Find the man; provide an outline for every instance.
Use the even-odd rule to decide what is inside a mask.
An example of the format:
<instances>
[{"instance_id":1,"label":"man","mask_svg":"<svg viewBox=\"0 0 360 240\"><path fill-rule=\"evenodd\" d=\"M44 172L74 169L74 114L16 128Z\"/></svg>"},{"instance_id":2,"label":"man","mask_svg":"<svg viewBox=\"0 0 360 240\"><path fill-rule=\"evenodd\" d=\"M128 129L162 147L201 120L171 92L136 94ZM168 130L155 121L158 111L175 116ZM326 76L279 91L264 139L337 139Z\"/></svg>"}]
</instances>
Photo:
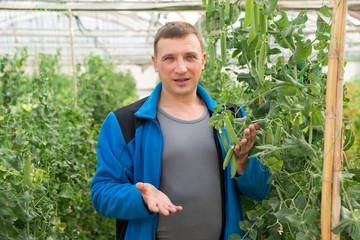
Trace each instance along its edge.
<instances>
[{"instance_id":1,"label":"man","mask_svg":"<svg viewBox=\"0 0 360 240\"><path fill-rule=\"evenodd\" d=\"M240 194L259 201L265 198L271 188L267 183L270 174L256 158L249 158L249 152L253 145L259 125L251 125L245 130L241 145L235 147L237 170L237 176L231 179L229 168L222 170L222 164L225 154L218 132L208 124L209 116L217 104L198 83L201 73L204 68L206 53L203 52L203 46L201 37L193 25L182 22L171 22L160 28L155 37L153 62L155 70L159 75L161 81L149 97L110 113L104 122L100 132L97 151L98 157L97 171L92 181L92 201L95 208L100 214L117 219L117 239L143 240L166 239L215 239L226 239L233 233L243 234L238 225L243 218Z\"/></svg>"}]
</instances>

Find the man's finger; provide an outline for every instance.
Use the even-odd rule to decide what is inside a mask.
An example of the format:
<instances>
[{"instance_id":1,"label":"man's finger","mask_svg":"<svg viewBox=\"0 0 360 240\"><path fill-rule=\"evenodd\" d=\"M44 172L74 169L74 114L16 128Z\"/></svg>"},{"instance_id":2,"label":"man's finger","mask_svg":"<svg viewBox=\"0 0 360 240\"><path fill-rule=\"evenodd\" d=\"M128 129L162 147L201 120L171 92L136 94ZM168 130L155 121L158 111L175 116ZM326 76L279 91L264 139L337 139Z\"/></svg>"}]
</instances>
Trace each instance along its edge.
<instances>
[{"instance_id":1,"label":"man's finger","mask_svg":"<svg viewBox=\"0 0 360 240\"><path fill-rule=\"evenodd\" d=\"M256 123L254 124L253 124L255 128L255 130L259 130L261 128L260 124Z\"/></svg>"}]
</instances>

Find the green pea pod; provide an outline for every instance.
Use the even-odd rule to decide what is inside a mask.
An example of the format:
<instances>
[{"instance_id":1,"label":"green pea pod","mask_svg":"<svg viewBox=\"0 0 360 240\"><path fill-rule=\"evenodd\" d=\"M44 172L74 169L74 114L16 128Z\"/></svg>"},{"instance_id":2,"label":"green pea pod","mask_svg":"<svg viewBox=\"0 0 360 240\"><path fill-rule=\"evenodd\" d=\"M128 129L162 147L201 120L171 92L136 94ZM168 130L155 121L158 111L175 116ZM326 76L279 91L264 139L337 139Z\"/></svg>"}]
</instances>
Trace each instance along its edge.
<instances>
[{"instance_id":1,"label":"green pea pod","mask_svg":"<svg viewBox=\"0 0 360 240\"><path fill-rule=\"evenodd\" d=\"M235 8L232 3L230 3L229 12L228 19L229 17L229 24L232 24L233 23L234 9Z\"/></svg>"},{"instance_id":2,"label":"green pea pod","mask_svg":"<svg viewBox=\"0 0 360 240\"><path fill-rule=\"evenodd\" d=\"M306 86L303 86L303 85L299 83L295 80L288 74L286 70L283 71L285 77L288 82L289 82L294 86L299 88L303 88Z\"/></svg>"},{"instance_id":3,"label":"green pea pod","mask_svg":"<svg viewBox=\"0 0 360 240\"><path fill-rule=\"evenodd\" d=\"M202 0L203 5L205 8L206 10L207 8L207 2L206 4L207 1L206 0Z\"/></svg>"},{"instance_id":4,"label":"green pea pod","mask_svg":"<svg viewBox=\"0 0 360 240\"><path fill-rule=\"evenodd\" d=\"M207 6L207 12L211 13L213 9L214 5L214 0L209 0Z\"/></svg>"},{"instance_id":5,"label":"green pea pod","mask_svg":"<svg viewBox=\"0 0 360 240\"><path fill-rule=\"evenodd\" d=\"M229 140L232 145L236 144L241 145L241 144L238 138L235 133L232 125L229 118L225 118L224 120L225 128L229 138Z\"/></svg>"},{"instance_id":6,"label":"green pea pod","mask_svg":"<svg viewBox=\"0 0 360 240\"><path fill-rule=\"evenodd\" d=\"M210 13L208 12L206 12L206 26L208 34L210 34L212 29L211 28L211 22Z\"/></svg>"},{"instance_id":7,"label":"green pea pod","mask_svg":"<svg viewBox=\"0 0 360 240\"><path fill-rule=\"evenodd\" d=\"M225 27L225 23L224 10L224 6L222 3L220 6L220 26L222 31Z\"/></svg>"},{"instance_id":8,"label":"green pea pod","mask_svg":"<svg viewBox=\"0 0 360 240\"><path fill-rule=\"evenodd\" d=\"M225 65L227 59L226 44L226 36L224 32L222 32L221 35L221 55L223 66Z\"/></svg>"},{"instance_id":9,"label":"green pea pod","mask_svg":"<svg viewBox=\"0 0 360 240\"><path fill-rule=\"evenodd\" d=\"M267 30L267 15L263 14L263 12L262 10L260 16L259 14L260 22L260 31L261 35L266 34Z\"/></svg>"},{"instance_id":10,"label":"green pea pod","mask_svg":"<svg viewBox=\"0 0 360 240\"><path fill-rule=\"evenodd\" d=\"M273 145L273 133L271 125L267 128L266 143L266 145Z\"/></svg>"},{"instance_id":11,"label":"green pea pod","mask_svg":"<svg viewBox=\"0 0 360 240\"><path fill-rule=\"evenodd\" d=\"M275 146L279 146L280 142L281 130L281 125L278 125L276 129L275 134L274 144Z\"/></svg>"},{"instance_id":12,"label":"green pea pod","mask_svg":"<svg viewBox=\"0 0 360 240\"><path fill-rule=\"evenodd\" d=\"M235 177L236 173L236 160L235 155L234 153L231 157L231 178Z\"/></svg>"},{"instance_id":13,"label":"green pea pod","mask_svg":"<svg viewBox=\"0 0 360 240\"><path fill-rule=\"evenodd\" d=\"M242 29L246 29L249 25L250 26L252 19L252 14L253 8L252 4L253 0L246 0L245 12L245 16L244 23L242 27Z\"/></svg>"},{"instance_id":14,"label":"green pea pod","mask_svg":"<svg viewBox=\"0 0 360 240\"><path fill-rule=\"evenodd\" d=\"M253 1L254 17L255 28L256 34L257 34L259 27L259 9L257 4L256 1Z\"/></svg>"},{"instance_id":15,"label":"green pea pod","mask_svg":"<svg viewBox=\"0 0 360 240\"><path fill-rule=\"evenodd\" d=\"M221 140L223 144L225 151L228 151L228 145L225 134L224 133L220 128L219 132L220 130L220 134Z\"/></svg>"},{"instance_id":16,"label":"green pea pod","mask_svg":"<svg viewBox=\"0 0 360 240\"><path fill-rule=\"evenodd\" d=\"M31 166L30 155L28 155L25 159L24 167L23 171L24 177L24 184L29 187L33 188L34 186L31 179Z\"/></svg>"},{"instance_id":17,"label":"green pea pod","mask_svg":"<svg viewBox=\"0 0 360 240\"><path fill-rule=\"evenodd\" d=\"M229 150L228 150L225 158L223 164L223 168L225 171L225 169L229 163L231 158L232 158L234 150L234 146L231 146Z\"/></svg>"},{"instance_id":18,"label":"green pea pod","mask_svg":"<svg viewBox=\"0 0 360 240\"><path fill-rule=\"evenodd\" d=\"M262 41L260 51L258 62L257 61L258 67L258 72L259 78L261 82L264 82L264 69L266 57L266 51L267 46L265 41Z\"/></svg>"},{"instance_id":19,"label":"green pea pod","mask_svg":"<svg viewBox=\"0 0 360 240\"><path fill-rule=\"evenodd\" d=\"M228 17L230 14L230 0L226 0L225 3L225 12ZM228 19L231 20L231 18Z\"/></svg>"},{"instance_id":20,"label":"green pea pod","mask_svg":"<svg viewBox=\"0 0 360 240\"><path fill-rule=\"evenodd\" d=\"M251 12L251 26L248 39L247 40L248 43L252 42L255 38L257 36L258 26L259 21L258 20L259 17L258 14L257 4L253 1L251 1L252 5Z\"/></svg>"},{"instance_id":21,"label":"green pea pod","mask_svg":"<svg viewBox=\"0 0 360 240\"><path fill-rule=\"evenodd\" d=\"M209 47L209 53L210 63L209 61L210 65L210 69L213 70L215 65L215 51L214 47L215 43L214 45L213 41L210 41L210 43L208 47Z\"/></svg>"}]
</instances>

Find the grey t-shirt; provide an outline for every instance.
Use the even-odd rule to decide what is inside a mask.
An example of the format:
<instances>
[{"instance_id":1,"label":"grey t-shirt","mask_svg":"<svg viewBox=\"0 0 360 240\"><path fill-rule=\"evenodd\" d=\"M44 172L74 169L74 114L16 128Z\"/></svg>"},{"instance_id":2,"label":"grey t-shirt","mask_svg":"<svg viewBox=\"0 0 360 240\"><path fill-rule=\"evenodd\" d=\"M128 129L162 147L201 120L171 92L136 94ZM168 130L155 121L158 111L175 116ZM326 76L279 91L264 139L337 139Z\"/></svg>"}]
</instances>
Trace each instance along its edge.
<instances>
[{"instance_id":1,"label":"grey t-shirt","mask_svg":"<svg viewBox=\"0 0 360 240\"><path fill-rule=\"evenodd\" d=\"M156 235L156 239L163 240L199 240L203 239L210 240L219 240L222 226L222 213L220 172L213 132L213 130L208 122L209 118L209 114L206 109L204 113L198 120L186 121L173 117L158 107L158 119L162 130L164 142L160 188L170 199L176 205L182 205L183 211L167 216L159 215L159 220Z\"/></svg>"}]
</instances>

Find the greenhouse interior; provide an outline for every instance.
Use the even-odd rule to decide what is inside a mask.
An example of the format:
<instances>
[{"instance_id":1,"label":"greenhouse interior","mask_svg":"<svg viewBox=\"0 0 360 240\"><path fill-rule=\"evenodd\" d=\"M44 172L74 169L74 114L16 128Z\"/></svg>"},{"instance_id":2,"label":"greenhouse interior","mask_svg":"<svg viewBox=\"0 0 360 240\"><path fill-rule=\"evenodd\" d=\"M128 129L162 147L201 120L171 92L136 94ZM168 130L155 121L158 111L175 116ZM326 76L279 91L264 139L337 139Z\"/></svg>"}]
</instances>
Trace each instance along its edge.
<instances>
[{"instance_id":1,"label":"greenhouse interior","mask_svg":"<svg viewBox=\"0 0 360 240\"><path fill-rule=\"evenodd\" d=\"M115 218L99 214L92 205L90 185L97 168L97 144L102 124L110 113L150 95L161 80L153 67L154 37L160 27L171 21L182 21L192 24L201 34L206 54L205 64L199 83L216 102L226 108L228 102L241 106L246 113L246 117L228 116L226 111L214 112L209 124L219 131L229 119L237 138L242 138L245 128L250 124L259 123L262 127L257 132L255 144L249 153L266 166L271 176L267 183L272 188L265 199L257 201L238 194L244 210L240 221L236 223L237 232L227 233L221 239L295 239L299 240L316 239L360 239L360 4L360 0L201 0L1 0L0 6L0 239L130 239L118 237ZM229 134L224 153L233 149ZM229 164L223 171L232 171Z\"/></svg>"}]
</instances>

